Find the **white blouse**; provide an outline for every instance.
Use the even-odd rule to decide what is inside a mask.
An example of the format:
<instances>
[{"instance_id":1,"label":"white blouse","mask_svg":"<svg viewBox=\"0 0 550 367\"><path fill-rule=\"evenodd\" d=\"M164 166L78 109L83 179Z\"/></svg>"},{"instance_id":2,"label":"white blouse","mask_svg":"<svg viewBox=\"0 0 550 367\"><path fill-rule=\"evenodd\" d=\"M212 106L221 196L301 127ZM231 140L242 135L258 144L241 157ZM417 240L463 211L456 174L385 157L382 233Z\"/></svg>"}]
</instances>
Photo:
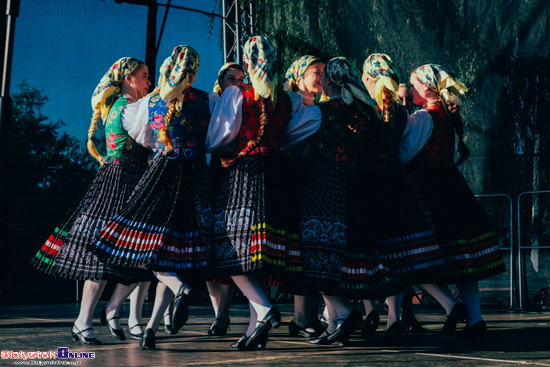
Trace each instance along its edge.
<instances>
[{"instance_id":1,"label":"white blouse","mask_svg":"<svg viewBox=\"0 0 550 367\"><path fill-rule=\"evenodd\" d=\"M241 89L236 86L231 86L225 90L217 103L216 103L212 113L208 129L205 145L207 153L222 149L230 144L236 139L242 123L242 109L243 97Z\"/></svg>"},{"instance_id":2,"label":"white blouse","mask_svg":"<svg viewBox=\"0 0 550 367\"><path fill-rule=\"evenodd\" d=\"M303 110L296 113L288 124L285 136L281 148L283 150L288 150L297 144L303 141L318 131L321 124L322 116L320 108L316 105L312 105L307 107Z\"/></svg>"},{"instance_id":3,"label":"white blouse","mask_svg":"<svg viewBox=\"0 0 550 367\"><path fill-rule=\"evenodd\" d=\"M422 109L422 110L417 111L408 117L407 125L406 125L401 139L399 155L401 162L405 164L411 161L422 149L428 141L431 135L433 127L433 121L428 111Z\"/></svg>"},{"instance_id":4,"label":"white blouse","mask_svg":"<svg viewBox=\"0 0 550 367\"><path fill-rule=\"evenodd\" d=\"M123 128L128 131L129 135L139 144L155 151L156 145L153 131L149 124L149 111L148 109L150 97L147 96L142 98L136 102L129 104L124 108L121 114L121 119Z\"/></svg>"},{"instance_id":5,"label":"white blouse","mask_svg":"<svg viewBox=\"0 0 550 367\"><path fill-rule=\"evenodd\" d=\"M209 104L210 114L212 115L214 109L217 102L219 101L220 97L217 92L209 92L208 94L209 100Z\"/></svg>"}]
</instances>

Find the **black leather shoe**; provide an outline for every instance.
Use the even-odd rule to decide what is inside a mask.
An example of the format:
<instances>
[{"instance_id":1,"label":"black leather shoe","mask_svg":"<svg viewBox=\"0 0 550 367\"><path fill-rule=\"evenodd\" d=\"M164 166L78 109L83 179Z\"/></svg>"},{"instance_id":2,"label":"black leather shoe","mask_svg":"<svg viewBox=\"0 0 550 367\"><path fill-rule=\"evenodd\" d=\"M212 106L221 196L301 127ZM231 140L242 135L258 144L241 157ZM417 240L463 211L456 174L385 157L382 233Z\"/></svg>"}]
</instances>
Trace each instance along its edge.
<instances>
[{"instance_id":1,"label":"black leather shoe","mask_svg":"<svg viewBox=\"0 0 550 367\"><path fill-rule=\"evenodd\" d=\"M364 320L361 325L361 336L365 338L369 338L375 335L377 329L379 325L380 317L377 311L373 310L368 314Z\"/></svg>"},{"instance_id":2,"label":"black leather shoe","mask_svg":"<svg viewBox=\"0 0 550 367\"><path fill-rule=\"evenodd\" d=\"M406 329L406 326L400 321L396 321L385 331L384 338L384 344L389 345L394 345L398 343Z\"/></svg>"},{"instance_id":3,"label":"black leather shoe","mask_svg":"<svg viewBox=\"0 0 550 367\"><path fill-rule=\"evenodd\" d=\"M465 341L476 341L483 338L487 331L487 325L483 320L475 323L468 327L464 328L461 332L457 334L457 339Z\"/></svg>"},{"instance_id":4,"label":"black leather shoe","mask_svg":"<svg viewBox=\"0 0 550 367\"><path fill-rule=\"evenodd\" d=\"M309 344L321 345L325 345L332 344L336 342L340 343L342 345L346 345L349 339L351 333L354 329L354 325L355 325L362 320L362 314L358 309L354 308L348 316L332 334L328 334L315 338L309 340Z\"/></svg>"},{"instance_id":5,"label":"black leather shoe","mask_svg":"<svg viewBox=\"0 0 550 367\"><path fill-rule=\"evenodd\" d=\"M213 323L208 331L208 335L213 336L222 336L226 335L229 328L230 320L216 319L214 323ZM222 327L217 325L222 324Z\"/></svg>"},{"instance_id":6,"label":"black leather shoe","mask_svg":"<svg viewBox=\"0 0 550 367\"><path fill-rule=\"evenodd\" d=\"M175 330L170 323L166 323L165 321L164 326L164 331L168 334L172 335L177 334L179 330ZM167 315L170 319L170 321L171 323L172 315L173 314L169 313L165 315L164 314L163 319L166 320Z\"/></svg>"},{"instance_id":7,"label":"black leather shoe","mask_svg":"<svg viewBox=\"0 0 550 367\"><path fill-rule=\"evenodd\" d=\"M189 297L188 295L191 289L190 285L183 283L180 287L177 295L174 300L174 307L171 322L172 328L175 334L184 326L188 319L189 313L188 311Z\"/></svg>"},{"instance_id":8,"label":"black leather shoe","mask_svg":"<svg viewBox=\"0 0 550 367\"><path fill-rule=\"evenodd\" d=\"M119 317L117 316L107 319L106 314L106 306L105 306L101 309L100 314L100 320L103 325L107 325L109 329L110 333L115 339L123 341L126 340L123 330L124 329L116 329L110 326L109 321L115 319L119 319Z\"/></svg>"},{"instance_id":9,"label":"black leather shoe","mask_svg":"<svg viewBox=\"0 0 550 367\"><path fill-rule=\"evenodd\" d=\"M266 333L259 341L257 345L253 346L246 346L246 343L249 339L250 338L245 336L247 335L243 335L238 341L231 344L230 347L233 349L237 349L242 351L261 350L265 349L268 340L268 336Z\"/></svg>"},{"instance_id":10,"label":"black leather shoe","mask_svg":"<svg viewBox=\"0 0 550 367\"><path fill-rule=\"evenodd\" d=\"M453 308L450 314L447 318L442 329L441 328L440 334L447 335L455 332L458 322L462 322L465 321L467 314L466 308L462 303L458 302Z\"/></svg>"},{"instance_id":11,"label":"black leather shoe","mask_svg":"<svg viewBox=\"0 0 550 367\"><path fill-rule=\"evenodd\" d=\"M245 346L247 350L259 349L259 345L267 342L267 336L269 331L271 327L278 328L281 324L281 316L278 310L273 307L269 311L263 319L259 321L254 331L246 341Z\"/></svg>"},{"instance_id":12,"label":"black leather shoe","mask_svg":"<svg viewBox=\"0 0 550 367\"><path fill-rule=\"evenodd\" d=\"M132 326L128 326L128 332L130 336L130 338L137 340L141 340L144 334L142 328L143 325L141 324L136 324ZM141 332L139 333L134 333L131 331L137 327L139 328L137 329Z\"/></svg>"},{"instance_id":13,"label":"black leather shoe","mask_svg":"<svg viewBox=\"0 0 550 367\"><path fill-rule=\"evenodd\" d=\"M93 328L87 328L83 330L79 330L76 326L77 325L73 325L73 327L71 330L71 334L73 339L83 345L102 345L102 342L96 338L90 338L83 335L83 332L89 330L93 330ZM75 331L76 328L76 333Z\"/></svg>"},{"instance_id":14,"label":"black leather shoe","mask_svg":"<svg viewBox=\"0 0 550 367\"><path fill-rule=\"evenodd\" d=\"M235 349L241 349L245 347L245 344L248 339L249 338L245 336L247 335L243 335L239 340L235 342L230 345L230 348Z\"/></svg>"},{"instance_id":15,"label":"black leather shoe","mask_svg":"<svg viewBox=\"0 0 550 367\"><path fill-rule=\"evenodd\" d=\"M155 333L152 329L148 328L149 329L146 329L140 342L140 349L143 350L155 350L156 348L155 337Z\"/></svg>"},{"instance_id":16,"label":"black leather shoe","mask_svg":"<svg viewBox=\"0 0 550 367\"><path fill-rule=\"evenodd\" d=\"M405 325L406 329L405 333L410 333L419 334L426 333L429 331L423 327L419 322L414 315L414 314L411 315L402 315L402 323Z\"/></svg>"},{"instance_id":17,"label":"black leather shoe","mask_svg":"<svg viewBox=\"0 0 550 367\"><path fill-rule=\"evenodd\" d=\"M289 333L291 337L295 337L300 336L307 338L315 338L322 334L326 329L321 322L317 320L309 324L305 327L301 327L292 320L289 324ZM314 330L309 332L308 329Z\"/></svg>"}]
</instances>

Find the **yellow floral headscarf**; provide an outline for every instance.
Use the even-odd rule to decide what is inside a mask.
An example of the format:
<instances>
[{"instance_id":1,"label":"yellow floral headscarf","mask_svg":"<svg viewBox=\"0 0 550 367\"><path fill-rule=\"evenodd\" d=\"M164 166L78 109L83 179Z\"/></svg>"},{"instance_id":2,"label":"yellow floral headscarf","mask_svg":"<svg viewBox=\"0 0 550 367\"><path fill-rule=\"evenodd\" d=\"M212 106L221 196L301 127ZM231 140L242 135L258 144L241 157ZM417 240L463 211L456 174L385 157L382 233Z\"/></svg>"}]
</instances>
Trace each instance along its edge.
<instances>
[{"instance_id":1,"label":"yellow floral headscarf","mask_svg":"<svg viewBox=\"0 0 550 367\"><path fill-rule=\"evenodd\" d=\"M331 81L341 87L341 95L344 102L348 105L352 103L354 97L360 100L371 107L375 108L374 104L361 80L361 77L356 67L345 57L335 57L326 64L324 71Z\"/></svg>"},{"instance_id":2,"label":"yellow floral headscarf","mask_svg":"<svg viewBox=\"0 0 550 367\"><path fill-rule=\"evenodd\" d=\"M317 62L320 62L320 59L314 56L306 55L299 58L295 61L292 64L288 69L285 76L286 81L283 87L283 91L292 91L293 86L297 86L297 84L301 78L302 78L309 66Z\"/></svg>"},{"instance_id":3,"label":"yellow floral headscarf","mask_svg":"<svg viewBox=\"0 0 550 367\"><path fill-rule=\"evenodd\" d=\"M156 89L153 93L160 93L161 98L167 102L177 98L176 107L177 112L181 111L183 102L183 92L189 84L190 75L196 73L199 68L200 61L198 53L192 47L179 45L174 48L171 55L165 60L159 70L160 74L158 81L158 85Z\"/></svg>"},{"instance_id":4,"label":"yellow floral headscarf","mask_svg":"<svg viewBox=\"0 0 550 367\"><path fill-rule=\"evenodd\" d=\"M244 47L244 60L247 65L246 70L256 94L256 100L260 95L264 98L271 98L273 105L276 104L277 95L276 91L277 81L277 77L276 73L277 67L277 62L276 51L274 47L266 37L254 36L247 41Z\"/></svg>"},{"instance_id":5,"label":"yellow floral headscarf","mask_svg":"<svg viewBox=\"0 0 550 367\"><path fill-rule=\"evenodd\" d=\"M439 65L435 64L426 64L414 70L420 82L424 83L432 90L438 93L443 98L445 102L451 102L459 107L463 104L458 95L464 96L468 89L461 81L451 75Z\"/></svg>"},{"instance_id":6,"label":"yellow floral headscarf","mask_svg":"<svg viewBox=\"0 0 550 367\"><path fill-rule=\"evenodd\" d=\"M392 99L400 105L402 102L398 95L399 85L399 81L397 75L394 70L394 66L392 60L388 55L381 53L374 53L367 57L363 64L363 72L375 80L375 95L371 97L375 98L377 104L382 111L384 99L383 88L386 87L391 93Z\"/></svg>"},{"instance_id":7,"label":"yellow floral headscarf","mask_svg":"<svg viewBox=\"0 0 550 367\"><path fill-rule=\"evenodd\" d=\"M98 108L101 110L101 117L104 124L108 117L110 109L116 100L116 96L120 91L120 86L125 77L129 75L139 67L143 62L137 59L129 57L123 57L116 61L109 69L102 78L100 82L95 89L92 96L91 103L94 110Z\"/></svg>"}]
</instances>

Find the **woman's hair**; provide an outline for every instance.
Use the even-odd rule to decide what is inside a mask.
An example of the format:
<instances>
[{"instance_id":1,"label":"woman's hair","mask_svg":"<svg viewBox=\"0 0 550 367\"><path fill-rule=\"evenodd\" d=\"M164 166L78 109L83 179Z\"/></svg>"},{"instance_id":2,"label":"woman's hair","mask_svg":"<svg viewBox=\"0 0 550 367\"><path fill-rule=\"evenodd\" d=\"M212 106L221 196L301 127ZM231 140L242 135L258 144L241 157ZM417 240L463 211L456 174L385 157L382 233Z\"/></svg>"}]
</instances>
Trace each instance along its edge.
<instances>
[{"instance_id":1,"label":"woman's hair","mask_svg":"<svg viewBox=\"0 0 550 367\"><path fill-rule=\"evenodd\" d=\"M245 150L241 153L234 157L230 158L222 158L221 161L222 167L228 167L234 164L239 157L245 156L250 152L255 149L261 140L263 136L266 126L268 122L267 120L266 107L265 109L266 99L263 97L259 97L258 101L260 105L260 109L261 113L260 118L260 124L257 136L253 143L247 146Z\"/></svg>"},{"instance_id":2,"label":"woman's hair","mask_svg":"<svg viewBox=\"0 0 550 367\"><path fill-rule=\"evenodd\" d=\"M383 89L384 100L383 103L383 113L382 117L384 122L389 124L393 126L393 124L396 108L396 103L393 99L392 97L392 93L389 89L384 86Z\"/></svg>"},{"instance_id":3,"label":"woman's hair","mask_svg":"<svg viewBox=\"0 0 550 367\"><path fill-rule=\"evenodd\" d=\"M89 152L92 156L95 159L102 165L103 165L102 161L104 157L100 154L92 140L97 130L97 124L102 114L102 112L99 103L94 109L88 133L87 147ZM127 75L128 77L135 75L137 71L141 68L141 66L146 64L138 60L138 65L131 73ZM120 83L124 82L121 79ZM106 121L103 122L106 123Z\"/></svg>"}]
</instances>

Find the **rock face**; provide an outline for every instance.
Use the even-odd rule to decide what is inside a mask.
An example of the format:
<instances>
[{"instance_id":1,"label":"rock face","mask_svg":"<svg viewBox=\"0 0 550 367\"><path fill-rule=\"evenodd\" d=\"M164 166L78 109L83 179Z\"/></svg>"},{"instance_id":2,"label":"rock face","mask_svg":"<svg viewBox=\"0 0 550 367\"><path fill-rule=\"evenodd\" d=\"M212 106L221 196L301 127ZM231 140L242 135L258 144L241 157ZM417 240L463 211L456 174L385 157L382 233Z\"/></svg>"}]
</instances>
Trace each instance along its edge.
<instances>
[{"instance_id":1,"label":"rock face","mask_svg":"<svg viewBox=\"0 0 550 367\"><path fill-rule=\"evenodd\" d=\"M360 67L365 57L372 52L383 52L389 54L397 66L402 82L408 82L410 73L414 68L426 63L439 63L460 78L470 89L469 97L464 101L465 141L472 153L461 169L475 194L505 193L512 197L515 213L517 196L524 191L549 189L550 89L550 2L543 0L524 1L430 0L273 0L259 2L256 20L256 33L268 36L278 45L281 75L296 57L306 54L318 55L327 58L341 55L353 60ZM525 196L520 203L522 210L522 247L534 243L549 245L550 195L546 195ZM509 221L509 204L505 199L483 198L483 202L489 213L495 215L504 246L510 246ZM527 252L525 268L530 282L547 281L548 273L541 264L549 262L535 259L543 255L542 250L533 257ZM531 286L530 293L539 288L537 284ZM517 237L514 233L514 246L517 246Z\"/></svg>"}]
</instances>

